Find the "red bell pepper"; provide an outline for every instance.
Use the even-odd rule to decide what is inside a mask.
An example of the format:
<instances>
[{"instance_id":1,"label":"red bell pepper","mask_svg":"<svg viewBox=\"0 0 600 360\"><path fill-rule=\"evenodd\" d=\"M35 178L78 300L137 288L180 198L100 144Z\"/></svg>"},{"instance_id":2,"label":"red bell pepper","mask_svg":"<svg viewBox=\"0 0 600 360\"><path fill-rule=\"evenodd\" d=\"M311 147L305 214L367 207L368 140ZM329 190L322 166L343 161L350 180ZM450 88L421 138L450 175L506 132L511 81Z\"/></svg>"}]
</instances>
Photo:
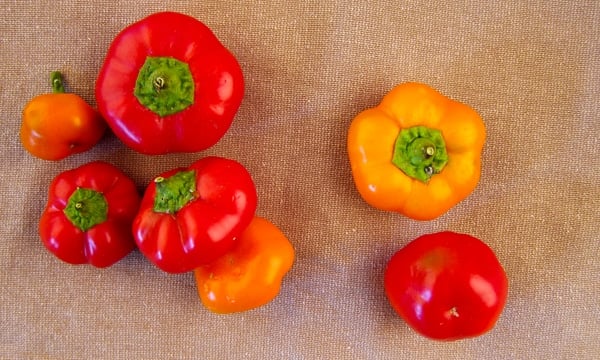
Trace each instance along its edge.
<instances>
[{"instance_id":1,"label":"red bell pepper","mask_svg":"<svg viewBox=\"0 0 600 360\"><path fill-rule=\"evenodd\" d=\"M196 152L207 148L218 142L229 128L243 98L244 84L242 71L236 59L221 43L208 27L193 17L173 12L160 12L149 16L127 27L118 34L110 46L96 83L96 98L99 110L114 133L128 146L139 152L147 154L162 154L172 152Z\"/></svg>"},{"instance_id":2,"label":"red bell pepper","mask_svg":"<svg viewBox=\"0 0 600 360\"><path fill-rule=\"evenodd\" d=\"M470 235L446 231L420 236L395 253L388 261L384 274L383 282L385 293L393 309L415 330L422 335L432 339L450 341L479 336L489 331L494 327L504 308L507 300L509 283L506 272L493 251L486 243Z\"/></svg>"},{"instance_id":3,"label":"red bell pepper","mask_svg":"<svg viewBox=\"0 0 600 360\"><path fill-rule=\"evenodd\" d=\"M196 161L187 168L179 168L168 171L155 178L148 186L143 197L139 212L133 223L133 234L140 251L159 268L166 272L173 273L187 272L212 261L224 254L232 248L235 240L250 223L254 216L257 204L257 195L253 180L245 167L236 161L218 157L208 157Z\"/></svg>"},{"instance_id":4,"label":"red bell pepper","mask_svg":"<svg viewBox=\"0 0 600 360\"><path fill-rule=\"evenodd\" d=\"M107 162L95 161L74 169L60 173L50 184L48 202L39 222L39 232L43 243L50 252L63 261L73 264L81 264L88 263L97 267L106 267L115 263L128 254L136 247L131 231L131 224L139 208L140 197L133 181L120 170Z\"/></svg>"}]
</instances>

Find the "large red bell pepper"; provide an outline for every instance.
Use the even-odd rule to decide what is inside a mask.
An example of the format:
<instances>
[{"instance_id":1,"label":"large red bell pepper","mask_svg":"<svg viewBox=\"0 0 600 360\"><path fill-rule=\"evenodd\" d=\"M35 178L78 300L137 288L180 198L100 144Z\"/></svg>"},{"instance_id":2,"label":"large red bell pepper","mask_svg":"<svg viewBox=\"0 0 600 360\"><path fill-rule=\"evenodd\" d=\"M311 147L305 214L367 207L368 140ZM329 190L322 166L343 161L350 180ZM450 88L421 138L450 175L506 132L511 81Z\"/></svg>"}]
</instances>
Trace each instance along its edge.
<instances>
[{"instance_id":1,"label":"large red bell pepper","mask_svg":"<svg viewBox=\"0 0 600 360\"><path fill-rule=\"evenodd\" d=\"M134 237L141 252L160 269L170 273L180 273L190 271L223 255L233 247L235 239L240 235L253 219L257 204L257 195L253 180L244 166L233 160L217 157L208 157L196 161L187 168L179 168L168 171L155 178L146 189L138 214L133 223Z\"/></svg>"},{"instance_id":2,"label":"large red bell pepper","mask_svg":"<svg viewBox=\"0 0 600 360\"><path fill-rule=\"evenodd\" d=\"M127 27L118 34L110 46L96 83L96 98L99 110L114 133L128 146L139 152L147 154L160 154L172 152L196 152L207 148L219 141L229 128L243 98L244 84L242 71L236 59L221 43L208 27L193 17L173 12L160 12L149 16Z\"/></svg>"}]
</instances>

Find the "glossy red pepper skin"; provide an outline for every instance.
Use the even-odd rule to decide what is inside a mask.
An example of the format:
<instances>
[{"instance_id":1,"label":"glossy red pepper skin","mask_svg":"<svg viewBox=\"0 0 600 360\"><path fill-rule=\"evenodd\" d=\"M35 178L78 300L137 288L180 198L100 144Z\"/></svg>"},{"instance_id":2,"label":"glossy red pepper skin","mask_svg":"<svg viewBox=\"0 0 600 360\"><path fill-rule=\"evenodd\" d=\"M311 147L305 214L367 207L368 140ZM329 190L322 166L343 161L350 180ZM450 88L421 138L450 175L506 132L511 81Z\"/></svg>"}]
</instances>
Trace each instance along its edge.
<instances>
[{"instance_id":1,"label":"glossy red pepper skin","mask_svg":"<svg viewBox=\"0 0 600 360\"><path fill-rule=\"evenodd\" d=\"M395 311L417 332L432 339L450 341L482 335L493 328L505 306L508 292L508 279L504 270L491 248L479 239L469 235L446 231L422 236L412 241L394 254L388 262L384 277L384 286L387 297Z\"/></svg>"},{"instance_id":2,"label":"glossy red pepper skin","mask_svg":"<svg viewBox=\"0 0 600 360\"><path fill-rule=\"evenodd\" d=\"M90 264L97 267L107 267L117 262L131 252L136 247L131 232L131 224L140 204L140 197L133 181L119 169L108 163L100 161L95 161L74 169L63 172L54 178L49 187L48 202L39 222L39 232L43 243L50 252L63 261L73 264ZM70 220L65 211L73 197L74 193L82 189L88 190L102 195L107 205L105 219L99 223L86 230L81 229L77 224ZM84 206L80 215L85 218L86 214Z\"/></svg>"},{"instance_id":3,"label":"glossy red pepper skin","mask_svg":"<svg viewBox=\"0 0 600 360\"><path fill-rule=\"evenodd\" d=\"M236 237L240 235L253 219L257 204L257 194L253 180L245 167L236 161L219 157L206 157L195 162L186 168L179 168L168 171L155 178L148 186L143 197L139 212L133 223L134 237L141 252L159 268L168 273L181 273L191 271L220 257L232 248ZM192 172L196 184L188 190L183 191L178 189L174 193L191 193L191 199L182 203L179 209L170 211L158 210L156 205L160 198L157 185L178 175Z\"/></svg>"},{"instance_id":4,"label":"glossy red pepper skin","mask_svg":"<svg viewBox=\"0 0 600 360\"><path fill-rule=\"evenodd\" d=\"M195 152L206 149L219 141L229 128L240 105L244 94L244 83L242 70L235 57L220 42L210 29L195 18L175 12L159 12L151 15L123 29L111 44L96 83L96 98L99 111L105 118L112 131L127 145L137 151L146 154L161 154L173 152ZM163 57L178 60L188 65L195 86L193 103L183 110L172 114L161 116L142 104L134 94L137 79L148 57Z\"/></svg>"}]
</instances>

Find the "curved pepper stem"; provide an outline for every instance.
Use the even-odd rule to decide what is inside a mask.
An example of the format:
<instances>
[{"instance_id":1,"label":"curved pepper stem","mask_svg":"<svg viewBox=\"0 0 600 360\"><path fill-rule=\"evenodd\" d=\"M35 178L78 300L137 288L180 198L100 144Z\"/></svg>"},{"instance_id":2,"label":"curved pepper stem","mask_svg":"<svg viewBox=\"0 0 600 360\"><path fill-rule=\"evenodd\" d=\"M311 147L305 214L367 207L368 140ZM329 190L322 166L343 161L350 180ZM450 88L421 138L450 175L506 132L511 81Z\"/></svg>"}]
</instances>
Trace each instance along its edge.
<instances>
[{"instance_id":1,"label":"curved pepper stem","mask_svg":"<svg viewBox=\"0 0 600 360\"><path fill-rule=\"evenodd\" d=\"M391 162L408 176L425 183L429 181L432 176L442 171L448 160L448 156L444 139L440 131L423 126L417 126L401 130L396 140Z\"/></svg>"},{"instance_id":2,"label":"curved pepper stem","mask_svg":"<svg viewBox=\"0 0 600 360\"><path fill-rule=\"evenodd\" d=\"M58 71L52 71L50 75L50 79L53 93L65 93L66 91L64 86L62 74Z\"/></svg>"},{"instance_id":3,"label":"curved pepper stem","mask_svg":"<svg viewBox=\"0 0 600 360\"><path fill-rule=\"evenodd\" d=\"M84 188L77 188L68 199L67 205L63 211L65 215L71 222L76 227L83 231L87 231L94 226L106 221L108 214L108 204L103 194L95 190Z\"/></svg>"}]
</instances>

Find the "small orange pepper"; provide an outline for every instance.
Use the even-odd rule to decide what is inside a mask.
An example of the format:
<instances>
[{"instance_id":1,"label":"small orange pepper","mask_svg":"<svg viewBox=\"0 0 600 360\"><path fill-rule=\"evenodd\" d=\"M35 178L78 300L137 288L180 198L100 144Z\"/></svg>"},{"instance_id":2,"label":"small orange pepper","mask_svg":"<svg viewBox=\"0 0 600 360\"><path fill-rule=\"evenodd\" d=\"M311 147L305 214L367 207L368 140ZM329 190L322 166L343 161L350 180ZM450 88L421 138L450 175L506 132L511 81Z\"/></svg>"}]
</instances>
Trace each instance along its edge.
<instances>
[{"instance_id":1,"label":"small orange pepper","mask_svg":"<svg viewBox=\"0 0 600 360\"><path fill-rule=\"evenodd\" d=\"M76 94L66 93L60 72L51 72L51 78L53 93L38 95L28 102L23 111L20 133L20 139L24 148L34 156L47 160L59 160L76 153L87 151L100 141L106 129L107 125L100 115L89 104Z\"/></svg>"},{"instance_id":2,"label":"small orange pepper","mask_svg":"<svg viewBox=\"0 0 600 360\"><path fill-rule=\"evenodd\" d=\"M466 105L448 98L426 85L418 83L405 83L397 86L386 95L378 106L361 112L353 119L348 132L347 147L353 178L358 192L367 203L378 209L397 212L418 220L429 220L439 217L468 196L476 187L480 178L481 166L481 156L486 134L484 123L476 111Z\"/></svg>"},{"instance_id":3,"label":"small orange pepper","mask_svg":"<svg viewBox=\"0 0 600 360\"><path fill-rule=\"evenodd\" d=\"M214 313L229 313L246 311L267 304L279 294L283 277L292 267L295 256L294 248L284 234L272 222L260 217L255 217L250 224L237 240L232 250L215 261L194 270L198 294L204 306Z\"/></svg>"}]
</instances>

